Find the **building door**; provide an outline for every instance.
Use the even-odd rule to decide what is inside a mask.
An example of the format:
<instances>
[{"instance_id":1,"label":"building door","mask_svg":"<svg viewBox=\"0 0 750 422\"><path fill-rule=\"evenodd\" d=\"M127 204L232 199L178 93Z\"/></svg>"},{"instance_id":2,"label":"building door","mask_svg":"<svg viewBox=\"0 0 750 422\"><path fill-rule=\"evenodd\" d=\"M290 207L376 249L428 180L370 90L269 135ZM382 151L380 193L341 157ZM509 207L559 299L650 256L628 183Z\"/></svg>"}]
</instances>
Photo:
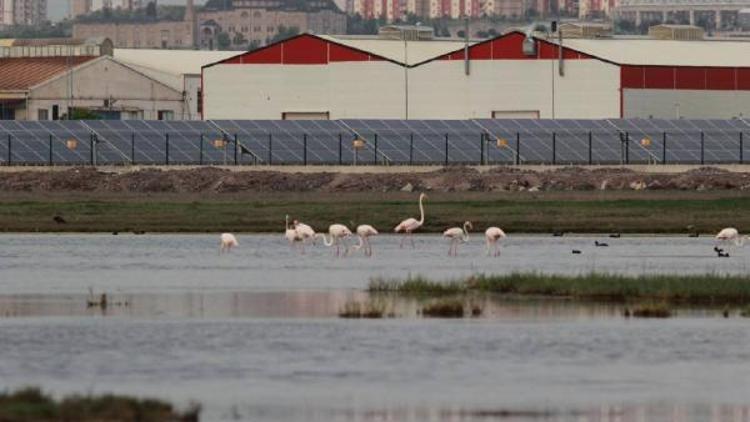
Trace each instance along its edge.
<instances>
[{"instance_id":1,"label":"building door","mask_svg":"<svg viewBox=\"0 0 750 422\"><path fill-rule=\"evenodd\" d=\"M538 110L497 110L492 112L492 119L537 119L541 116Z\"/></svg>"}]
</instances>

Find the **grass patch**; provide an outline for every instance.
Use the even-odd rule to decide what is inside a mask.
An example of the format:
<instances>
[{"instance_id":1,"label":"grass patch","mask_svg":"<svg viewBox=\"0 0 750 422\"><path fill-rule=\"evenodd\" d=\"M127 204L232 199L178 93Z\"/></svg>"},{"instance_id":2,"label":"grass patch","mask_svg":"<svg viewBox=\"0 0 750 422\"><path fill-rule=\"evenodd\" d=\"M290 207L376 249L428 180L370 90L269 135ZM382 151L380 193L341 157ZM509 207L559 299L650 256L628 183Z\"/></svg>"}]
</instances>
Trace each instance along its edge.
<instances>
[{"instance_id":1,"label":"grass patch","mask_svg":"<svg viewBox=\"0 0 750 422\"><path fill-rule=\"evenodd\" d=\"M466 292L468 287L466 283L457 281L449 282L437 282L429 280L421 276L410 277L405 280L401 281L394 279L374 278L369 281L368 290L371 293L383 293L396 292L401 294L414 295L427 295L434 296L453 295Z\"/></svg>"},{"instance_id":2,"label":"grass patch","mask_svg":"<svg viewBox=\"0 0 750 422\"><path fill-rule=\"evenodd\" d=\"M462 318L464 315L464 300L461 298L445 298L430 302L424 305L421 310L421 314L426 317L453 318Z\"/></svg>"},{"instance_id":3,"label":"grass patch","mask_svg":"<svg viewBox=\"0 0 750 422\"><path fill-rule=\"evenodd\" d=\"M204 195L152 193L146 201L140 196L122 196L79 193L50 199L47 193L33 193L13 199L0 200L0 228L5 231L28 232L127 232L135 230L150 232L220 232L226 230L241 232L278 232L283 230L283 214L305 210L294 216L319 229L327 227L331 221L356 222L366 221L378 228L391 228L399 221L418 212L415 196L407 198L401 193L318 193L298 199L298 194L248 194L235 199L230 196L219 196L208 198ZM487 198L467 193L436 193L426 202L427 220L420 232L441 232L445 227L456 224L455 215L473 221L478 231L501 220L507 232L525 232L548 233L555 231L597 233L615 232L632 233L687 233L686 226L693 226L702 233L714 233L722 227L716 222L731 221L738 227L750 227L750 214L744 212L750 205L750 198L732 197L717 197L717 193L693 194L682 197L673 192L641 194L638 199L630 198L631 192L561 193L557 192L540 194L537 199L528 195L500 195ZM63 216L66 223L52 221L55 215Z\"/></svg>"},{"instance_id":4,"label":"grass patch","mask_svg":"<svg viewBox=\"0 0 750 422\"><path fill-rule=\"evenodd\" d=\"M121 422L198 422L200 410L197 405L183 412L175 410L171 404L152 399L140 399L132 397L111 395L93 396L82 396L78 395L68 396L58 401L53 399L36 388L26 388L12 392L0 393L0 421L32 421L36 422L67 421L92 422L96 421Z\"/></svg>"},{"instance_id":5,"label":"grass patch","mask_svg":"<svg viewBox=\"0 0 750 422\"><path fill-rule=\"evenodd\" d=\"M648 300L667 303L706 304L750 304L750 278L745 276L703 275L643 275L638 277L597 273L581 275L550 275L534 273L513 273L513 274L489 276L482 275L470 277L463 281L453 281L446 283L435 282L418 277L419 283L414 283L412 277L403 281L391 280L384 284L376 280L371 285L371 291L388 291L412 295L419 294L438 296L449 290L455 293L478 291L514 295L544 296L615 302L641 301ZM373 286L382 289L374 290Z\"/></svg>"},{"instance_id":6,"label":"grass patch","mask_svg":"<svg viewBox=\"0 0 750 422\"><path fill-rule=\"evenodd\" d=\"M387 315L392 317L392 314L387 314L386 306L382 302L374 301L359 302L357 301L350 301L345 303L343 307L339 312L339 318L366 318L373 319L382 318Z\"/></svg>"},{"instance_id":7,"label":"grass patch","mask_svg":"<svg viewBox=\"0 0 750 422\"><path fill-rule=\"evenodd\" d=\"M636 306L632 311L632 316L640 318L667 318L672 316L672 312L668 305L663 303L649 303L647 304L641 304Z\"/></svg>"}]
</instances>

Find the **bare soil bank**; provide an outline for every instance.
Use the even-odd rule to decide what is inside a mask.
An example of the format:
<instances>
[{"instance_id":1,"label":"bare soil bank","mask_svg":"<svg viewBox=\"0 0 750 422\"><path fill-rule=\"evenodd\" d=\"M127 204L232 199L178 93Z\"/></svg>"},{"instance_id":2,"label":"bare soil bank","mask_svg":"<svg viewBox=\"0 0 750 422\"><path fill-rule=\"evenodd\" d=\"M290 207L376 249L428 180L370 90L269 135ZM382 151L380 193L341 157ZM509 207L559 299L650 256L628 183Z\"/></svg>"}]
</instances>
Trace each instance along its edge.
<instances>
[{"instance_id":1,"label":"bare soil bank","mask_svg":"<svg viewBox=\"0 0 750 422\"><path fill-rule=\"evenodd\" d=\"M166 170L151 168L129 171L107 172L88 167L51 171L27 170L0 172L0 193L64 193L105 194L195 194L206 195L274 193L293 193L310 192L333 193L403 192L545 192L596 191L699 191L742 192L750 189L750 172L732 172L716 168L705 167L678 173L646 173L624 168L589 168L572 167L541 171L504 167L499 167L484 171L466 167L449 167L426 172L349 173L343 172L294 172L263 170L235 171L210 167Z\"/></svg>"}]
</instances>

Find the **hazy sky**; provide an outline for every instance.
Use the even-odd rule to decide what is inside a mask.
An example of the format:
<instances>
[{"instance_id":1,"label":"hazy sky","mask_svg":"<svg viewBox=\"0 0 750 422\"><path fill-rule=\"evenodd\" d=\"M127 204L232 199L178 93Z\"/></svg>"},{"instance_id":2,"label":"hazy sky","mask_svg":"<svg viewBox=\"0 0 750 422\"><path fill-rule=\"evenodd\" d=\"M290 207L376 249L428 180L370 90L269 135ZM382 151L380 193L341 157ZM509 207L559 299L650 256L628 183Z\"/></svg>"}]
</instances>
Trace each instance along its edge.
<instances>
[{"instance_id":1,"label":"hazy sky","mask_svg":"<svg viewBox=\"0 0 750 422\"><path fill-rule=\"evenodd\" d=\"M67 14L68 8L68 0L48 0L48 11L49 19L54 21L63 18ZM185 4L185 0L158 0L159 4ZM202 4L206 0L195 0L195 4Z\"/></svg>"}]
</instances>

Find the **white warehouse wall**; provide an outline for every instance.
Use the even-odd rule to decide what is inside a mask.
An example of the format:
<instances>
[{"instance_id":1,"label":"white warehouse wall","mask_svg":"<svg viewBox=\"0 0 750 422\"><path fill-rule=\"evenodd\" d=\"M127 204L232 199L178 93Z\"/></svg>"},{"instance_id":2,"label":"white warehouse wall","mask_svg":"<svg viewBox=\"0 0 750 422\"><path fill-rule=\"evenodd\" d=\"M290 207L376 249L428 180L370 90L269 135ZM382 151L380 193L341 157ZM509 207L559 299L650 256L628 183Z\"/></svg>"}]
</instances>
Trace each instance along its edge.
<instances>
[{"instance_id":1,"label":"white warehouse wall","mask_svg":"<svg viewBox=\"0 0 750 422\"><path fill-rule=\"evenodd\" d=\"M493 111L510 112L538 112L540 118L603 118L620 117L619 89L620 83L620 71L618 66L595 60L569 60L564 62L565 76L561 77L558 72L558 62L554 60L480 60L470 61L470 76L466 76L464 61L434 61L410 70L409 77L409 117L417 119L436 119L492 118Z\"/></svg>"},{"instance_id":2,"label":"white warehouse wall","mask_svg":"<svg viewBox=\"0 0 750 422\"><path fill-rule=\"evenodd\" d=\"M674 118L681 117L685 118L730 119L734 117L750 116L750 91L685 90L645 89L623 89L623 116L627 118Z\"/></svg>"},{"instance_id":3,"label":"white warehouse wall","mask_svg":"<svg viewBox=\"0 0 750 422\"><path fill-rule=\"evenodd\" d=\"M205 68L203 72L204 94L204 119L281 119L284 112L329 112L331 119L359 118L366 117L378 119L404 118L405 103L403 67L384 61L371 62L345 62L325 65L221 64Z\"/></svg>"}]
</instances>

